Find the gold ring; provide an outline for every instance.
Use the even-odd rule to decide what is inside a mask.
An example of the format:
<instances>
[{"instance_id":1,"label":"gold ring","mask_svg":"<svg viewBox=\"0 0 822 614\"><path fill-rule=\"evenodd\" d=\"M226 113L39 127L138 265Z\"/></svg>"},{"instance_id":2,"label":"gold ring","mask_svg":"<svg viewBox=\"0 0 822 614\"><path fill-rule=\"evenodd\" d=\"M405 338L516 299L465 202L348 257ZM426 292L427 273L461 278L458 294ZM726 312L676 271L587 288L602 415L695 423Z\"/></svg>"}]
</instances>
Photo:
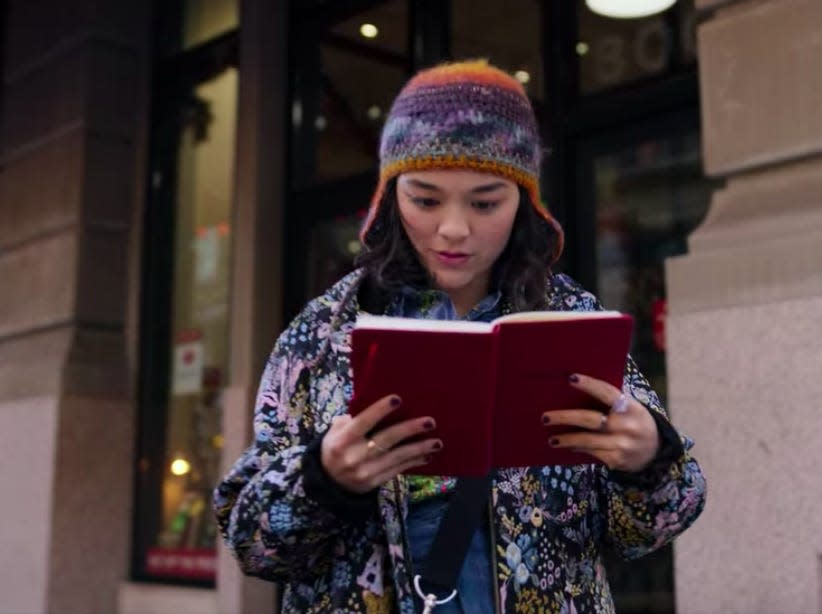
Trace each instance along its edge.
<instances>
[{"instance_id":1,"label":"gold ring","mask_svg":"<svg viewBox=\"0 0 822 614\"><path fill-rule=\"evenodd\" d=\"M381 446L373 439L368 438L367 441L367 448L369 452L374 451L372 450L377 450L383 453L387 453L388 451L387 449Z\"/></svg>"},{"instance_id":2,"label":"gold ring","mask_svg":"<svg viewBox=\"0 0 822 614\"><path fill-rule=\"evenodd\" d=\"M602 413L604 414L601 414L600 422L598 430L601 432L605 432L607 428L608 420L608 414Z\"/></svg>"}]
</instances>

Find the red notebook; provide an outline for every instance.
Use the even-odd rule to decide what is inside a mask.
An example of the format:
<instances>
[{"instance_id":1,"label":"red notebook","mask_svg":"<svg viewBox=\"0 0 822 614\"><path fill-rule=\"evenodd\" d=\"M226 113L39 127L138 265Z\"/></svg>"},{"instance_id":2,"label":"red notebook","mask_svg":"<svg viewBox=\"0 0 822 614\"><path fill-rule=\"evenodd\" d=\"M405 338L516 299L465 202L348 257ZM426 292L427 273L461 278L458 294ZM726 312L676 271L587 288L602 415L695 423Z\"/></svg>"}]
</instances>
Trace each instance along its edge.
<instances>
[{"instance_id":1,"label":"red notebook","mask_svg":"<svg viewBox=\"0 0 822 614\"><path fill-rule=\"evenodd\" d=\"M487 474L491 469L524 466L561 465L599 462L591 455L549 447L548 440L562 428L542 426L541 416L546 410L572 408L606 409L600 402L570 386L568 376L572 373L581 373L602 379L621 389L634 320L630 316L616 312L543 312L508 314L489 323L411 319L360 315L352 335L352 365L354 377L354 395L349 408L353 416L387 394L398 394L404 403L377 428L413 417L431 415L438 424L432 436L441 438L445 446L428 465L410 470L410 474L467 476Z\"/></svg>"}]
</instances>

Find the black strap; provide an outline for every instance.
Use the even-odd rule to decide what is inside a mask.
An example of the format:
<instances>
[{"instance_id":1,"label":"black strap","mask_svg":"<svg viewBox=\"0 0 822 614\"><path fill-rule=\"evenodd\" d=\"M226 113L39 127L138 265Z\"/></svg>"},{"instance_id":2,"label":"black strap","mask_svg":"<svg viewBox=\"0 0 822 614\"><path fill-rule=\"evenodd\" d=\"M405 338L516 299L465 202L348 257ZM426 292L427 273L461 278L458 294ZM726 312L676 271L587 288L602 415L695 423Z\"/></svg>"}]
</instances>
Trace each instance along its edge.
<instances>
[{"instance_id":1,"label":"black strap","mask_svg":"<svg viewBox=\"0 0 822 614\"><path fill-rule=\"evenodd\" d=\"M483 519L490 490L491 480L489 476L460 478L450 496L450 501L441 521L421 574L424 586L438 594L449 593L456 588L460 572L473 536Z\"/></svg>"}]
</instances>

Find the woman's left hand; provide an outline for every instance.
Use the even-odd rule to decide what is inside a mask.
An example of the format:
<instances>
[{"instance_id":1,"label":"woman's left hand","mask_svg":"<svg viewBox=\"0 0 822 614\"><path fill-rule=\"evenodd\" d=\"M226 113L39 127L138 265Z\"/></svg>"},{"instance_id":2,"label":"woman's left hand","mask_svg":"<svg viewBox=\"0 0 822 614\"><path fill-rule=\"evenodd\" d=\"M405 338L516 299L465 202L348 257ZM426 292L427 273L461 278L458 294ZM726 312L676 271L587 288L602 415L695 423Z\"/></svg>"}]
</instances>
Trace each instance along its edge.
<instances>
[{"instance_id":1,"label":"woman's left hand","mask_svg":"<svg viewBox=\"0 0 822 614\"><path fill-rule=\"evenodd\" d=\"M582 375L575 374L569 377L570 385L587 393L612 409L607 413L589 409L568 409L547 411L543 415L543 423L550 426L563 425L581 428L586 431L565 433L552 436L549 443L556 448L570 448L591 454L602 461L611 469L629 472L638 472L647 466L656 455L660 445L660 440L656 423L647 409L627 393L620 403L621 391L605 381Z\"/></svg>"}]
</instances>

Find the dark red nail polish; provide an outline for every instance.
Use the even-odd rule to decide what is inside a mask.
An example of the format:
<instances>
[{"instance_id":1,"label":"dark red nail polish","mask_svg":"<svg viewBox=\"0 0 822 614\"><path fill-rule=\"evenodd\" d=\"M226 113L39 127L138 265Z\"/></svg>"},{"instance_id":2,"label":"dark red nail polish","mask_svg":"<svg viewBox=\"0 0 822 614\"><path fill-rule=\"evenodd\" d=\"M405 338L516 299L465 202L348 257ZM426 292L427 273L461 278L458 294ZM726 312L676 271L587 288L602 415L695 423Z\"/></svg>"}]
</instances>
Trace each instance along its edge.
<instances>
[{"instance_id":1,"label":"dark red nail polish","mask_svg":"<svg viewBox=\"0 0 822 614\"><path fill-rule=\"evenodd\" d=\"M426 455L428 456L424 457L423 461L425 464L430 463L433 459L434 458L433 455Z\"/></svg>"},{"instance_id":2,"label":"dark red nail polish","mask_svg":"<svg viewBox=\"0 0 822 614\"><path fill-rule=\"evenodd\" d=\"M543 424L546 425L550 423L550 417L547 415L543 415L541 419Z\"/></svg>"},{"instance_id":3,"label":"dark red nail polish","mask_svg":"<svg viewBox=\"0 0 822 614\"><path fill-rule=\"evenodd\" d=\"M432 445L432 449L436 451L440 450L444 447L443 446L442 442L438 441L437 441Z\"/></svg>"},{"instance_id":4,"label":"dark red nail polish","mask_svg":"<svg viewBox=\"0 0 822 614\"><path fill-rule=\"evenodd\" d=\"M556 446L559 444L559 440L557 438L553 438L549 440L549 444L552 446Z\"/></svg>"},{"instance_id":5,"label":"dark red nail polish","mask_svg":"<svg viewBox=\"0 0 822 614\"><path fill-rule=\"evenodd\" d=\"M433 420L425 420L423 424L423 428L426 430L432 430L435 428L435 424Z\"/></svg>"},{"instance_id":6,"label":"dark red nail polish","mask_svg":"<svg viewBox=\"0 0 822 614\"><path fill-rule=\"evenodd\" d=\"M572 383L578 383L580 378L579 377L579 376L575 374L571 374L568 379Z\"/></svg>"},{"instance_id":7,"label":"dark red nail polish","mask_svg":"<svg viewBox=\"0 0 822 614\"><path fill-rule=\"evenodd\" d=\"M397 396L392 396L390 400L390 404L392 408L396 408L400 406L401 402L401 399Z\"/></svg>"}]
</instances>

